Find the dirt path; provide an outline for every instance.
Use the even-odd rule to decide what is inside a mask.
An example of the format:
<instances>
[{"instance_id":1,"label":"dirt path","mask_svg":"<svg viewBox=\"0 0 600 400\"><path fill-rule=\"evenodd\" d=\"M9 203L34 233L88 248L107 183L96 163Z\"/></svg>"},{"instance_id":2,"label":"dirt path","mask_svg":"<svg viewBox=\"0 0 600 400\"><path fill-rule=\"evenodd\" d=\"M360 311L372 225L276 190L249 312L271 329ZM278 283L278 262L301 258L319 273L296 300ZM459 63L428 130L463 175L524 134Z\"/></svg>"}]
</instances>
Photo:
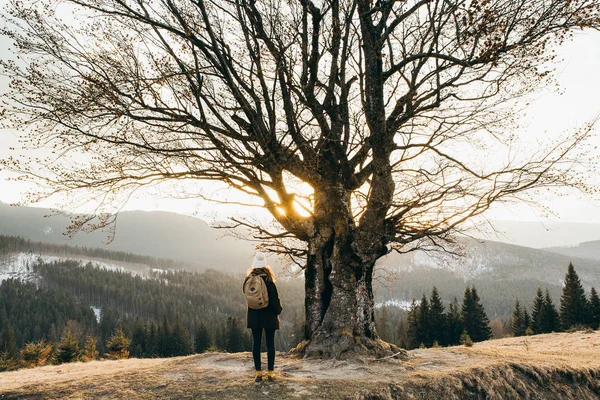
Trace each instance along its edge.
<instances>
[{"instance_id":1,"label":"dirt path","mask_svg":"<svg viewBox=\"0 0 600 400\"><path fill-rule=\"evenodd\" d=\"M538 398L571 398L583 399L600 397L600 331L591 333L553 334L521 338L510 338L480 343L468 348L461 346L449 348L415 350L410 352L408 361L359 358L347 361L333 360L306 360L289 357L282 353L277 355L277 378L275 382L265 382L260 385L253 385L253 365L250 353L223 354L215 353L168 359L137 359L70 364L9 372L0 374L0 400L61 398L78 399L266 399L303 398L314 399L379 398L384 399L417 398L472 398L499 399L522 398L528 393L535 393Z\"/></svg>"}]
</instances>

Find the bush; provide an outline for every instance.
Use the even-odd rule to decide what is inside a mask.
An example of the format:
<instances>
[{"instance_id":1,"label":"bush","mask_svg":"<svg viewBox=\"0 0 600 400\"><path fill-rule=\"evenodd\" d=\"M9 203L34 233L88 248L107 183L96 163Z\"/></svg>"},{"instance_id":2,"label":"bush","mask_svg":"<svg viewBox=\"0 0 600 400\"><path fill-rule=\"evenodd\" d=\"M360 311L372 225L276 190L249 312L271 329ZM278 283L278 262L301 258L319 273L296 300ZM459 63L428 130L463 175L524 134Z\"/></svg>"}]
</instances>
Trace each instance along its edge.
<instances>
[{"instance_id":1,"label":"bush","mask_svg":"<svg viewBox=\"0 0 600 400\"><path fill-rule=\"evenodd\" d=\"M21 351L21 359L23 366L29 368L42 366L46 364L52 352L53 348L51 344L46 343L44 339L34 343L27 343Z\"/></svg>"},{"instance_id":2,"label":"bush","mask_svg":"<svg viewBox=\"0 0 600 400\"><path fill-rule=\"evenodd\" d=\"M0 372L9 371L15 370L18 369L18 365L16 361L9 356L8 352L4 351L0 353Z\"/></svg>"},{"instance_id":3,"label":"bush","mask_svg":"<svg viewBox=\"0 0 600 400\"><path fill-rule=\"evenodd\" d=\"M60 342L57 347L55 357L54 355L54 360L57 364L68 363L78 361L82 353L79 347L79 342L75 335L69 327L67 327Z\"/></svg>"},{"instance_id":4,"label":"bush","mask_svg":"<svg viewBox=\"0 0 600 400\"><path fill-rule=\"evenodd\" d=\"M128 348L130 344L131 340L126 337L121 327L119 327L115 333L106 343L106 348L108 349L108 353L105 353L105 356L110 359L116 360L121 359L125 359L129 357L129 352Z\"/></svg>"},{"instance_id":5,"label":"bush","mask_svg":"<svg viewBox=\"0 0 600 400\"><path fill-rule=\"evenodd\" d=\"M97 339L93 336L87 336L83 351L82 360L86 362L91 361L97 359L99 352L98 352L96 347Z\"/></svg>"},{"instance_id":6,"label":"bush","mask_svg":"<svg viewBox=\"0 0 600 400\"><path fill-rule=\"evenodd\" d=\"M525 332L526 337L527 336L531 336L535 334L534 333L532 329L528 327Z\"/></svg>"},{"instance_id":7,"label":"bush","mask_svg":"<svg viewBox=\"0 0 600 400\"><path fill-rule=\"evenodd\" d=\"M460 344L461 344L467 347L471 347L473 346L473 342L466 330L461 334L460 339Z\"/></svg>"}]
</instances>

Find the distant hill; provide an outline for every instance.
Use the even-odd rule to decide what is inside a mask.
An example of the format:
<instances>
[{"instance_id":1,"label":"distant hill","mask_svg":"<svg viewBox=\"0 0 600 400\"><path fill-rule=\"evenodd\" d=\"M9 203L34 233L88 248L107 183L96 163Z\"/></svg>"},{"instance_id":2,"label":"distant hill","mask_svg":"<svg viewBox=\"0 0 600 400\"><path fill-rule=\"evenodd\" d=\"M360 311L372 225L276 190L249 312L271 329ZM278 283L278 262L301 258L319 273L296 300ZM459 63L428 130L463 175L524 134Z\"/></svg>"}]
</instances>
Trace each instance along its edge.
<instances>
[{"instance_id":1,"label":"distant hill","mask_svg":"<svg viewBox=\"0 0 600 400\"><path fill-rule=\"evenodd\" d=\"M507 318L511 314L517 296L525 307L530 308L538 286L543 289L548 288L556 304L559 304L564 278L569 262L573 263L588 294L591 287L600 288L600 261L573 257L548 251L490 241L478 241L469 239L462 241L462 246L456 250L462 254L457 256L441 252L430 253L416 252L405 254L393 253L381 259L376 266L376 295L379 301L392 305L402 302L401 306L405 307L412 298L420 299L423 293L429 294L433 286L437 287L446 305L456 296L461 302L466 285L475 285L490 318Z\"/></svg>"},{"instance_id":2,"label":"distant hill","mask_svg":"<svg viewBox=\"0 0 600 400\"><path fill-rule=\"evenodd\" d=\"M600 240L600 224L587 223L544 221L522 221L492 220L491 223L497 232L493 233L488 228L488 232L471 232L474 236L484 239L535 248L542 248L564 246L575 246L583 242L595 240Z\"/></svg>"},{"instance_id":3,"label":"distant hill","mask_svg":"<svg viewBox=\"0 0 600 400\"><path fill-rule=\"evenodd\" d=\"M598 260L600 261L600 240L596 241L583 242L576 246L552 247L547 248L543 250L545 250L565 255L571 257L575 257L591 259Z\"/></svg>"},{"instance_id":4,"label":"distant hill","mask_svg":"<svg viewBox=\"0 0 600 400\"><path fill-rule=\"evenodd\" d=\"M199 269L210 268L236 273L245 271L251 264L255 243L226 236L226 231L213 228L198 218L167 212L124 211L119 214L115 240L106 246L107 232L78 233L74 238L70 239L63 234L69 222L69 217L60 215L44 218L52 212L48 209L29 207L14 207L0 202L0 235L21 236L35 241L83 246L93 248L101 248L156 257L178 260L194 265Z\"/></svg>"},{"instance_id":5,"label":"distant hill","mask_svg":"<svg viewBox=\"0 0 600 400\"><path fill-rule=\"evenodd\" d=\"M508 280L523 280L532 279L549 285L562 285L568 263L573 263L585 287L600 286L600 262L593 258L585 258L580 255L572 254L563 254L547 249L536 249L491 241L479 241L471 239L463 239L457 251L462 253L458 256L441 252L432 253L418 252L403 254L393 253L380 260L379 265L398 272L409 271L445 270L466 281L471 279ZM600 242L595 243L600 246Z\"/></svg>"}]
</instances>

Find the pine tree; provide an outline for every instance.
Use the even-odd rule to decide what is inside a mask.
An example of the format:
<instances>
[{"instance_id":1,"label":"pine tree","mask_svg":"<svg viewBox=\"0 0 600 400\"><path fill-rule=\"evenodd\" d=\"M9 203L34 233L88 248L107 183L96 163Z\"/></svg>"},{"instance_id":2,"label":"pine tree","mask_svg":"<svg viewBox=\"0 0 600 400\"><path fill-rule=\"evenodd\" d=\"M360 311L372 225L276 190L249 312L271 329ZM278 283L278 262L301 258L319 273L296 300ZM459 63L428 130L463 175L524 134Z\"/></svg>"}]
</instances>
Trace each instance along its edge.
<instances>
[{"instance_id":1,"label":"pine tree","mask_svg":"<svg viewBox=\"0 0 600 400\"><path fill-rule=\"evenodd\" d=\"M540 327L542 333L546 333L557 332L561 331L560 318L555 306L552 300L548 289L546 289L543 306L542 309Z\"/></svg>"},{"instance_id":2,"label":"pine tree","mask_svg":"<svg viewBox=\"0 0 600 400\"><path fill-rule=\"evenodd\" d=\"M595 288L593 286L590 291L589 307L590 315L591 325L593 329L599 329L600 325L600 298Z\"/></svg>"},{"instance_id":3,"label":"pine tree","mask_svg":"<svg viewBox=\"0 0 600 400\"><path fill-rule=\"evenodd\" d=\"M382 306L380 309L379 316L376 321L376 326L377 324L376 330L381 339L387 342L392 342L393 338L392 328L391 326L391 322L389 318L388 310L386 306Z\"/></svg>"},{"instance_id":4,"label":"pine tree","mask_svg":"<svg viewBox=\"0 0 600 400\"><path fill-rule=\"evenodd\" d=\"M417 331L417 338L419 345L423 344L425 347L429 347L432 345L431 336L431 328L429 316L430 312L429 302L425 293L424 292L421 301L419 305L418 320Z\"/></svg>"},{"instance_id":5,"label":"pine tree","mask_svg":"<svg viewBox=\"0 0 600 400\"><path fill-rule=\"evenodd\" d=\"M211 345L211 341L210 334L207 327L203 321L196 330L194 344L194 348L196 353L204 353L208 349L209 349Z\"/></svg>"},{"instance_id":6,"label":"pine tree","mask_svg":"<svg viewBox=\"0 0 600 400\"><path fill-rule=\"evenodd\" d=\"M432 342L437 342L440 344L446 344L447 340L446 336L447 328L446 319L444 313L444 306L438 292L437 288L434 286L431 293L430 302L430 310L429 317L431 337Z\"/></svg>"},{"instance_id":7,"label":"pine tree","mask_svg":"<svg viewBox=\"0 0 600 400\"><path fill-rule=\"evenodd\" d=\"M137 318L134 325L131 342L131 357L148 357L147 351L148 343L147 345L148 337L146 327L142 320L139 318Z\"/></svg>"},{"instance_id":8,"label":"pine tree","mask_svg":"<svg viewBox=\"0 0 600 400\"><path fill-rule=\"evenodd\" d=\"M172 352L172 356L182 356L192 354L193 352L190 334L187 328L181 322L179 313L177 312L175 322L171 328Z\"/></svg>"},{"instance_id":9,"label":"pine tree","mask_svg":"<svg viewBox=\"0 0 600 400\"><path fill-rule=\"evenodd\" d=\"M396 339L395 343L398 347L406 349L408 347L406 342L407 324L406 318L401 318L399 321L397 326L395 336L396 334Z\"/></svg>"},{"instance_id":10,"label":"pine tree","mask_svg":"<svg viewBox=\"0 0 600 400\"><path fill-rule=\"evenodd\" d=\"M150 321L148 332L148 337L146 349L145 353L147 357L155 357L159 355L159 335L157 327L154 321Z\"/></svg>"},{"instance_id":11,"label":"pine tree","mask_svg":"<svg viewBox=\"0 0 600 400\"><path fill-rule=\"evenodd\" d=\"M80 359L82 353L77 338L68 324L56 349L54 359L57 364L68 363L76 361Z\"/></svg>"},{"instance_id":12,"label":"pine tree","mask_svg":"<svg viewBox=\"0 0 600 400\"><path fill-rule=\"evenodd\" d=\"M521 307L518 298L516 298L515 305L512 315L511 326L511 330L514 336L522 336L525 334L525 330L524 311Z\"/></svg>"},{"instance_id":13,"label":"pine tree","mask_svg":"<svg viewBox=\"0 0 600 400\"><path fill-rule=\"evenodd\" d=\"M491 329L489 326L489 320L474 286L470 289L466 288L462 308L462 320L466 331L473 342L477 342L487 340L491 337Z\"/></svg>"},{"instance_id":14,"label":"pine tree","mask_svg":"<svg viewBox=\"0 0 600 400\"><path fill-rule=\"evenodd\" d=\"M162 324L159 328L158 333L158 355L161 357L171 357L173 354L172 342L171 337L171 328L169 324L166 316L164 316Z\"/></svg>"},{"instance_id":15,"label":"pine tree","mask_svg":"<svg viewBox=\"0 0 600 400\"><path fill-rule=\"evenodd\" d=\"M446 316L447 326L447 345L458 345L460 342L460 337L464 329L461 319L461 315L459 303L456 297L455 297L449 306L448 312Z\"/></svg>"},{"instance_id":16,"label":"pine tree","mask_svg":"<svg viewBox=\"0 0 600 400\"><path fill-rule=\"evenodd\" d=\"M227 331L228 333L227 325L227 321L223 321L225 322L223 323L218 324L215 328L216 334L215 332L214 343L217 349L225 351L227 347Z\"/></svg>"},{"instance_id":17,"label":"pine tree","mask_svg":"<svg viewBox=\"0 0 600 400\"><path fill-rule=\"evenodd\" d=\"M81 359L86 362L92 361L97 359L99 352L97 349L97 338L92 335L88 335L86 338Z\"/></svg>"},{"instance_id":18,"label":"pine tree","mask_svg":"<svg viewBox=\"0 0 600 400\"><path fill-rule=\"evenodd\" d=\"M410 307L407 317L406 330L406 339L405 337L406 348L410 350L418 347L420 343L419 344L418 337L418 319L419 307L416 302L416 298L413 298Z\"/></svg>"},{"instance_id":19,"label":"pine tree","mask_svg":"<svg viewBox=\"0 0 600 400\"><path fill-rule=\"evenodd\" d=\"M531 319L529 314L526 308L524 306L523 311L523 327L525 331L525 335L531 335L533 332L531 328L530 329L531 323Z\"/></svg>"},{"instance_id":20,"label":"pine tree","mask_svg":"<svg viewBox=\"0 0 600 400\"><path fill-rule=\"evenodd\" d=\"M115 360L120 359L125 359L129 357L129 350L128 350L131 340L126 337L120 325L113 335L109 339L106 344L106 348L108 351L105 355L107 358Z\"/></svg>"},{"instance_id":21,"label":"pine tree","mask_svg":"<svg viewBox=\"0 0 600 400\"><path fill-rule=\"evenodd\" d=\"M587 313L587 300L584 289L572 263L569 263L568 270L565 279L565 284L561 298L560 313L561 324L565 330L577 325L584 325L588 322Z\"/></svg>"},{"instance_id":22,"label":"pine tree","mask_svg":"<svg viewBox=\"0 0 600 400\"><path fill-rule=\"evenodd\" d=\"M9 357L7 352L5 351L0 351L0 372L11 371L17 369L18 369L18 365L17 361L13 358Z\"/></svg>"},{"instance_id":23,"label":"pine tree","mask_svg":"<svg viewBox=\"0 0 600 400\"><path fill-rule=\"evenodd\" d=\"M37 342L33 343L27 343L23 349L21 349L21 361L24 366L28 368L42 366L46 365L47 361L52 353L53 347L52 345L47 343L43 338Z\"/></svg>"},{"instance_id":24,"label":"pine tree","mask_svg":"<svg viewBox=\"0 0 600 400\"><path fill-rule=\"evenodd\" d=\"M50 326L48 334L48 339L49 343L54 344L58 342L58 336L56 327L55 323L52 323Z\"/></svg>"},{"instance_id":25,"label":"pine tree","mask_svg":"<svg viewBox=\"0 0 600 400\"><path fill-rule=\"evenodd\" d=\"M531 321L531 327L534 334L542 333L541 324L542 311L544 303L544 298L543 293L541 287L538 287L534 300L532 308Z\"/></svg>"},{"instance_id":26,"label":"pine tree","mask_svg":"<svg viewBox=\"0 0 600 400\"><path fill-rule=\"evenodd\" d=\"M5 353L7 358L9 358L13 360L17 360L19 353L17 345L16 337L13 325L8 322L6 326L2 330L0 333L0 351Z\"/></svg>"},{"instance_id":27,"label":"pine tree","mask_svg":"<svg viewBox=\"0 0 600 400\"><path fill-rule=\"evenodd\" d=\"M226 335L225 333L226 341L226 345L225 350L230 353L233 353L243 351L243 344L242 339L244 335L243 329L237 317L228 317L227 324Z\"/></svg>"}]
</instances>

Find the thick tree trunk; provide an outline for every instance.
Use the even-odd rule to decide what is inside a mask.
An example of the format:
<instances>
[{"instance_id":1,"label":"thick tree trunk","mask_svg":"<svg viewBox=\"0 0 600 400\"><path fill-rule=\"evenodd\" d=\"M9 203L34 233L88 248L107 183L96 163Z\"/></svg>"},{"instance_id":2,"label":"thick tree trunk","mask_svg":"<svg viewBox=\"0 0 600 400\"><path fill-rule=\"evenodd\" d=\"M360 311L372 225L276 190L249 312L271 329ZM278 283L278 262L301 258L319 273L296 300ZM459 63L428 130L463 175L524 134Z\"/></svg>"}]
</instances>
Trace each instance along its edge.
<instances>
[{"instance_id":1,"label":"thick tree trunk","mask_svg":"<svg viewBox=\"0 0 600 400\"><path fill-rule=\"evenodd\" d=\"M306 286L305 310L306 314L305 342L300 347L305 356L313 356L329 358L350 357L357 354L372 353L379 355L388 355L398 351L395 346L382 342L376 333L374 317L374 298L372 286L372 274L376 256L368 260L362 259L356 254L351 236L342 237L334 235L332 228L321 231L309 244L309 253L305 272Z\"/></svg>"},{"instance_id":2,"label":"thick tree trunk","mask_svg":"<svg viewBox=\"0 0 600 400\"><path fill-rule=\"evenodd\" d=\"M308 253L305 271L305 310L306 316L305 341L299 345L296 351L305 355L329 358L344 357L359 353L372 353L389 355L393 351L398 349L380 340L376 332L374 317L374 298L372 284L373 267L385 248L384 232L381 228L376 231L363 232L354 222L349 197L349 191L333 184L326 192L316 191L315 196L315 230L313 235L308 241Z\"/></svg>"}]
</instances>

